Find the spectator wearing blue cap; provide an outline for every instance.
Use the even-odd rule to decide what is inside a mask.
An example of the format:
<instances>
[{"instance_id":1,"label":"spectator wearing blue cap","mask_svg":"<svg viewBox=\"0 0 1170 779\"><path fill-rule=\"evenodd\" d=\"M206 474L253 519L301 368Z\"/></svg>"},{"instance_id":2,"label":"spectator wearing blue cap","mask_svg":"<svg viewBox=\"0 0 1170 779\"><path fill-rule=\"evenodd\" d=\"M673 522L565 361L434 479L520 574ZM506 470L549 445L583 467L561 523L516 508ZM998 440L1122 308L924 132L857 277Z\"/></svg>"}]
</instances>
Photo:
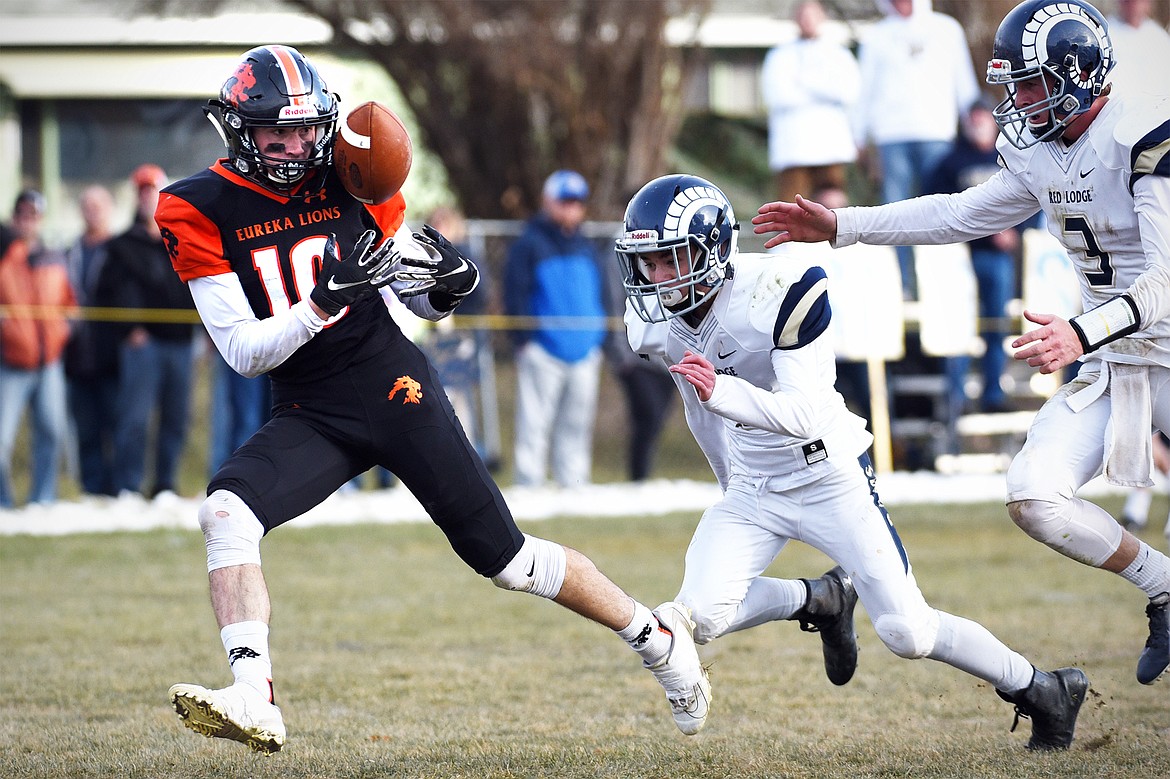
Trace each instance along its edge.
<instances>
[{"instance_id":1,"label":"spectator wearing blue cap","mask_svg":"<svg viewBox=\"0 0 1170 779\"><path fill-rule=\"evenodd\" d=\"M529 220L509 251L505 272L505 308L508 315L520 318L512 334L516 348L517 381L514 476L516 485L535 486L545 483L551 461L552 478L563 488L591 482L592 439L602 355L601 348L606 336L604 270L597 248L581 231L590 189L581 173L560 169L549 176L542 190L542 209Z\"/></svg>"}]
</instances>

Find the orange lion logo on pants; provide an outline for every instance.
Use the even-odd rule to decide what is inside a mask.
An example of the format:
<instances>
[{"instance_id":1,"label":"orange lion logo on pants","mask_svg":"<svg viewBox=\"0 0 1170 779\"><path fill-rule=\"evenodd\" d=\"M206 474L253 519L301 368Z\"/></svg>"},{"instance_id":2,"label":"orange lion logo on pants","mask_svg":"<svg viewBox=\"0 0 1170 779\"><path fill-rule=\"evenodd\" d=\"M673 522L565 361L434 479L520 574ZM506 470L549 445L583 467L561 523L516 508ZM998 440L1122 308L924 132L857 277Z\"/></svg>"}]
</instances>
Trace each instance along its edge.
<instances>
[{"instance_id":1,"label":"orange lion logo on pants","mask_svg":"<svg viewBox=\"0 0 1170 779\"><path fill-rule=\"evenodd\" d=\"M400 390L404 391L403 403L411 403L420 404L423 396L420 383L407 375L397 378L387 398L389 400L393 400Z\"/></svg>"}]
</instances>

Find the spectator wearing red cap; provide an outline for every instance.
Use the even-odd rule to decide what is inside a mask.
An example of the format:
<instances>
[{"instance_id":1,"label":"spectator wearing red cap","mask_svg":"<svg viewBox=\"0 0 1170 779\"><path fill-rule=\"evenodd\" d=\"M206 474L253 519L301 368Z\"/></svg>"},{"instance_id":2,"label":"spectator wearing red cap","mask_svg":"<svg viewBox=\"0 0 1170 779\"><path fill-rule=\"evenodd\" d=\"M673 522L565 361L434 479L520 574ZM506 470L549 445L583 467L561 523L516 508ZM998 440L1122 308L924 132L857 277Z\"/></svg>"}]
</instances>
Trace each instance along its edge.
<instances>
[{"instance_id":1,"label":"spectator wearing red cap","mask_svg":"<svg viewBox=\"0 0 1170 779\"><path fill-rule=\"evenodd\" d=\"M192 378L196 324L193 301L186 285L173 272L165 242L153 218L160 188L166 184L165 173L158 165L142 164L129 177L137 192L137 210L130 229L109 241L106 260L96 291L97 306L144 310L141 319L125 321L119 329L119 414L115 433L113 475L115 493L142 493L154 496L178 491L176 480L179 461L186 439ZM155 413L157 420L153 453L152 488L144 490L150 421Z\"/></svg>"}]
</instances>

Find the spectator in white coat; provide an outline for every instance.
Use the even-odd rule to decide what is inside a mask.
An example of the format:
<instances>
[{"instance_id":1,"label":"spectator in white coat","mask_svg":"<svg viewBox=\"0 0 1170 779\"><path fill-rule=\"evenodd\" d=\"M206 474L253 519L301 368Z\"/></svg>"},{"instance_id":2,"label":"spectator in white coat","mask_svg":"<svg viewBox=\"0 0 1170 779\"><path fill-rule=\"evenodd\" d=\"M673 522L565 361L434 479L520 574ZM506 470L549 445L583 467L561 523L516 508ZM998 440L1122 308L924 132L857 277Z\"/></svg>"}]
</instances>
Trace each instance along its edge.
<instances>
[{"instance_id":1,"label":"spectator in white coat","mask_svg":"<svg viewBox=\"0 0 1170 779\"><path fill-rule=\"evenodd\" d=\"M854 136L859 149L874 145L881 168L881 200L887 204L923 194L924 180L955 141L959 122L980 95L964 30L954 18L933 11L930 0L875 0L887 17L874 25L861 41L859 56L861 75L860 97L854 116ZM915 296L912 250L908 247L897 247L904 291L909 298Z\"/></svg>"},{"instance_id":2,"label":"spectator in white coat","mask_svg":"<svg viewBox=\"0 0 1170 779\"><path fill-rule=\"evenodd\" d=\"M1165 94L1170 91L1167 75L1170 70L1170 33L1150 17L1151 0L1116 0L1116 13L1107 19L1109 33L1117 60L1117 64L1110 75L1119 98L1134 92L1154 94Z\"/></svg>"},{"instance_id":3,"label":"spectator in white coat","mask_svg":"<svg viewBox=\"0 0 1170 779\"><path fill-rule=\"evenodd\" d=\"M770 169L776 173L776 188L781 200L793 200L798 193L804 195L826 187L845 189L847 166L858 158L850 124L850 111L857 100L860 87L860 74L856 58L843 46L821 34L826 15L821 3L811 0L799 4L794 12L799 38L771 49L765 57L761 80L763 99L768 111L768 152Z\"/></svg>"}]
</instances>

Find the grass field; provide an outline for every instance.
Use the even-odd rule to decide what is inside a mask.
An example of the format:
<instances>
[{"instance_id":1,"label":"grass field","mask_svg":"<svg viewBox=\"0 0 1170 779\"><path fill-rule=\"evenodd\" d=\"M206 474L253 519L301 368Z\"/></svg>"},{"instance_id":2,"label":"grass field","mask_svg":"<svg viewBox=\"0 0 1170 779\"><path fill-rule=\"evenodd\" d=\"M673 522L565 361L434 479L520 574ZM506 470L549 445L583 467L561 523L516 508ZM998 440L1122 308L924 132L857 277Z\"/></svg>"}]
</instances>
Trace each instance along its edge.
<instances>
[{"instance_id":1,"label":"grass field","mask_svg":"<svg viewBox=\"0 0 1170 779\"><path fill-rule=\"evenodd\" d=\"M284 528L265 541L265 568L273 593L276 688L290 734L284 751L271 757L254 756L238 743L204 739L180 727L166 700L167 687L178 680L220 686L231 680L207 601L202 537L195 531L0 538L0 777L20 777L590 777L1128 777L1170 777L1170 679L1145 688L1132 679L1135 661L1146 634L1142 596L1118 578L1083 568L1027 539L1005 519L1001 505L901 508L895 516L927 598L937 607L976 619L1045 668L1075 663L1093 681L1072 751L1059 754L1027 754L1028 721L1009 734L1013 711L984 684L939 663L897 659L881 645L860 608L861 667L850 685L836 689L823 676L818 639L785 622L731 635L702 649L714 683L714 707L705 732L691 739L676 732L660 690L635 656L607 631L538 599L497 590L462 566L434 527L424 525ZM694 515L647 519L555 520L526 528L583 549L631 593L653 606L675 594ZM829 566L820 553L793 543L773 568L778 575L815 576Z\"/></svg>"}]
</instances>

